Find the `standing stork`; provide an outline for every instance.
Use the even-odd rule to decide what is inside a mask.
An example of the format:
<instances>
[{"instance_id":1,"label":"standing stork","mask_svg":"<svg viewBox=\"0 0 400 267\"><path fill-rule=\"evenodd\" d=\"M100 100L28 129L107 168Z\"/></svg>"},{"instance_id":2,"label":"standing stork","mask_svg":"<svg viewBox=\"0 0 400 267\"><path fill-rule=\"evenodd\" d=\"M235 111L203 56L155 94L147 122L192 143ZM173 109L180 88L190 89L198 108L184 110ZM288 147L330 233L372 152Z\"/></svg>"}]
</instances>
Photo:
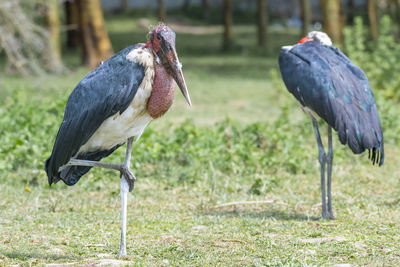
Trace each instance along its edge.
<instances>
[{"instance_id":1,"label":"standing stork","mask_svg":"<svg viewBox=\"0 0 400 267\"><path fill-rule=\"evenodd\" d=\"M164 114L171 107L174 97L176 83L190 106L191 102L175 48L175 34L170 28L163 24L159 24L150 31L149 43L129 46L117 53L81 80L71 94L66 105L64 117L58 132L51 155L45 162L45 167L49 184L56 183L60 180L71 187L86 173L94 166L118 170L121 174L120 188L121 192L121 239L119 257L126 256L126 233L127 195L134 187L135 177L130 170L130 161L133 138L139 139L148 123ZM121 164L103 163L101 159L108 156L127 141L127 145L125 161Z\"/></svg>"},{"instance_id":2,"label":"standing stork","mask_svg":"<svg viewBox=\"0 0 400 267\"><path fill-rule=\"evenodd\" d=\"M338 132L340 143L348 145L354 154L359 154L369 149L369 157L373 164L378 163L380 167L384 161L384 149L382 129L373 93L366 76L362 70L351 62L339 49L333 46L331 40L325 33L313 31L299 41L296 45L282 47L279 59L280 70L285 84L289 92L293 94L300 103L303 111L311 116L318 147L321 170L322 218L333 219L331 191L331 180L333 156L332 139L332 128ZM326 155L321 139L317 122L317 118L322 118L328 125L328 152ZM327 163L327 203L326 201L325 178L325 167Z\"/></svg>"}]
</instances>

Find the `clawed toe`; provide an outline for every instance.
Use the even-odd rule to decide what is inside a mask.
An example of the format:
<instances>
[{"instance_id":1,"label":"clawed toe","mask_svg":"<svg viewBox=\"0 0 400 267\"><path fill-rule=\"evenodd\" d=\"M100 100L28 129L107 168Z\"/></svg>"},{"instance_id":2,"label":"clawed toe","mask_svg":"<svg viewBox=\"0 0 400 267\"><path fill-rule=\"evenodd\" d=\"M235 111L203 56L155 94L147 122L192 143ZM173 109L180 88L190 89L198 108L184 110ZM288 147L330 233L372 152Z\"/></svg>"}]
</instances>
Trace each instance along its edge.
<instances>
[{"instance_id":1,"label":"clawed toe","mask_svg":"<svg viewBox=\"0 0 400 267\"><path fill-rule=\"evenodd\" d=\"M332 215L334 214L328 213L326 219L332 220L336 220L336 218Z\"/></svg>"},{"instance_id":2,"label":"clawed toe","mask_svg":"<svg viewBox=\"0 0 400 267\"><path fill-rule=\"evenodd\" d=\"M129 169L130 168L123 167L121 171L121 179L123 175L129 186L129 192L131 192L134 188L134 184L136 180L135 176L133 174Z\"/></svg>"},{"instance_id":3,"label":"clawed toe","mask_svg":"<svg viewBox=\"0 0 400 267\"><path fill-rule=\"evenodd\" d=\"M311 217L311 220L315 221L319 221L323 219L323 217L321 216L319 217Z\"/></svg>"},{"instance_id":4,"label":"clawed toe","mask_svg":"<svg viewBox=\"0 0 400 267\"><path fill-rule=\"evenodd\" d=\"M328 213L324 214L321 215L323 216L318 217L312 217L311 219L315 221L324 220L334 220L336 219L332 214Z\"/></svg>"}]
</instances>

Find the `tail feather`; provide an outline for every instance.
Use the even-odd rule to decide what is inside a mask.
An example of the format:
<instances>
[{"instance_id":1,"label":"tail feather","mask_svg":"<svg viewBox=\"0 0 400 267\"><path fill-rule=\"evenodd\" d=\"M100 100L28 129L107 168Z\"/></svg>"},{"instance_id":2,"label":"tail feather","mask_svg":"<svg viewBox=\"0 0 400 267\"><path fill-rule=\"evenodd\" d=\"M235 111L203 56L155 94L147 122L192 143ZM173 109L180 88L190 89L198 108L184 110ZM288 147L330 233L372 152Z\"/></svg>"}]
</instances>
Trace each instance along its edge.
<instances>
[{"instance_id":1,"label":"tail feather","mask_svg":"<svg viewBox=\"0 0 400 267\"><path fill-rule=\"evenodd\" d=\"M373 165L378 164L380 165L378 166L382 166L384 162L384 150L383 143L379 146L381 147L376 147L369 149L368 150L368 157L371 161Z\"/></svg>"}]
</instances>

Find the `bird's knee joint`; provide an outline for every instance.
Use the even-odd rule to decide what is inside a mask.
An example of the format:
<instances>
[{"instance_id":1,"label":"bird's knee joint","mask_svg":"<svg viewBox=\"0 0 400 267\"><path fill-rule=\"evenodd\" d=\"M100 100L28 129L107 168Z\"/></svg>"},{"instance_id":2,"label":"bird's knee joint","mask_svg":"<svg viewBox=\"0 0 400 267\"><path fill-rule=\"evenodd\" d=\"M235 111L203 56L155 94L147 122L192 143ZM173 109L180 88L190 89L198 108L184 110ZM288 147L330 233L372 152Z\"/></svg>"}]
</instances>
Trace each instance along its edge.
<instances>
[{"instance_id":1,"label":"bird's knee joint","mask_svg":"<svg viewBox=\"0 0 400 267\"><path fill-rule=\"evenodd\" d=\"M320 150L319 153L318 158L320 163L323 164L326 162L327 158L327 157L324 151L322 150Z\"/></svg>"}]
</instances>

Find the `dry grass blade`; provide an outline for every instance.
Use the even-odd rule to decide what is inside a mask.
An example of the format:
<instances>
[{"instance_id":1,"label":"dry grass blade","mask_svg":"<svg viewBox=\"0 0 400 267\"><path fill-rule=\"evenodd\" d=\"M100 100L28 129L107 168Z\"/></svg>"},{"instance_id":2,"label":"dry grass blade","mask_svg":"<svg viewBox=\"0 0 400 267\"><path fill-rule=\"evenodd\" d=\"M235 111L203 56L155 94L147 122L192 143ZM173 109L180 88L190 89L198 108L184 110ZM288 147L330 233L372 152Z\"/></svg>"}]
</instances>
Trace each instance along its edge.
<instances>
[{"instance_id":1,"label":"dry grass blade","mask_svg":"<svg viewBox=\"0 0 400 267\"><path fill-rule=\"evenodd\" d=\"M217 209L222 208L235 206L252 205L270 204L276 202L273 200L263 200L259 201L241 201L225 203L213 206L212 209Z\"/></svg>"}]
</instances>

